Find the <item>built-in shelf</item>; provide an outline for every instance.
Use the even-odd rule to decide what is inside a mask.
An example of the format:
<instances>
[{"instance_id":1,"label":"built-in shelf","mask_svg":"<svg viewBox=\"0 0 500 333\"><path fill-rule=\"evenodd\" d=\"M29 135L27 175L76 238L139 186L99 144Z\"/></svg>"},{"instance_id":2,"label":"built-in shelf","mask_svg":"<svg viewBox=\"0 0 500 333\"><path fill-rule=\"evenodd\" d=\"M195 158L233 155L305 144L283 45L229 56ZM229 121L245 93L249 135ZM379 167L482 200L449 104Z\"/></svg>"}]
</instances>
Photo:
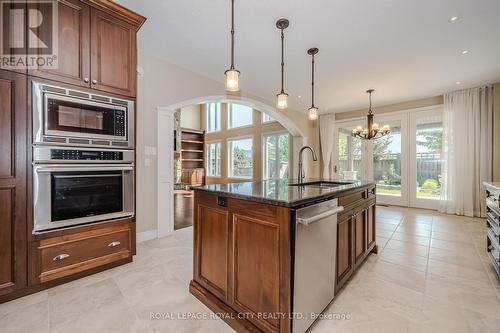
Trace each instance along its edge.
<instances>
[{"instance_id":1,"label":"built-in shelf","mask_svg":"<svg viewBox=\"0 0 500 333\"><path fill-rule=\"evenodd\" d=\"M189 140L181 140L181 142L190 143L198 144L202 144L204 143L203 141Z\"/></svg>"},{"instance_id":2,"label":"built-in shelf","mask_svg":"<svg viewBox=\"0 0 500 333\"><path fill-rule=\"evenodd\" d=\"M205 132L200 130L181 128L181 143L180 156L182 172L181 179L183 184L188 185L200 185L204 184L204 164Z\"/></svg>"},{"instance_id":3,"label":"built-in shelf","mask_svg":"<svg viewBox=\"0 0 500 333\"><path fill-rule=\"evenodd\" d=\"M181 152L188 152L199 153L203 153L204 151L205 150L191 149L182 149Z\"/></svg>"}]
</instances>

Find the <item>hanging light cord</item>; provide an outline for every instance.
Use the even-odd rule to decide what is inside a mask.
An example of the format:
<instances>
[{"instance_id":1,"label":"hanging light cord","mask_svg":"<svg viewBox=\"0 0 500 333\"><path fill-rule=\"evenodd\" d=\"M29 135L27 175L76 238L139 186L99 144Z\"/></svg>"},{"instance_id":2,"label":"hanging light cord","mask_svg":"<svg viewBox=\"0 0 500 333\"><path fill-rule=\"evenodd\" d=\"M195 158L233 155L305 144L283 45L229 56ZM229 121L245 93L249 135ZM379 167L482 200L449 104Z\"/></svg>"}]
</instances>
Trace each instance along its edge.
<instances>
[{"instance_id":1,"label":"hanging light cord","mask_svg":"<svg viewBox=\"0 0 500 333\"><path fill-rule=\"evenodd\" d=\"M314 64L315 62L314 57L314 53L312 56L312 89L311 87L312 91L312 103L311 107L313 108L315 107L314 104Z\"/></svg>"},{"instance_id":2,"label":"hanging light cord","mask_svg":"<svg viewBox=\"0 0 500 333\"><path fill-rule=\"evenodd\" d=\"M282 27L281 32L281 45L282 43L281 58L281 94L284 94L284 31Z\"/></svg>"},{"instance_id":3,"label":"hanging light cord","mask_svg":"<svg viewBox=\"0 0 500 333\"><path fill-rule=\"evenodd\" d=\"M234 0L231 0L232 7L231 12L231 65L230 69L233 70L234 70L234 36L235 32L234 27Z\"/></svg>"},{"instance_id":4,"label":"hanging light cord","mask_svg":"<svg viewBox=\"0 0 500 333\"><path fill-rule=\"evenodd\" d=\"M369 96L369 114L370 114L374 113L372 111L372 94L370 91Z\"/></svg>"}]
</instances>

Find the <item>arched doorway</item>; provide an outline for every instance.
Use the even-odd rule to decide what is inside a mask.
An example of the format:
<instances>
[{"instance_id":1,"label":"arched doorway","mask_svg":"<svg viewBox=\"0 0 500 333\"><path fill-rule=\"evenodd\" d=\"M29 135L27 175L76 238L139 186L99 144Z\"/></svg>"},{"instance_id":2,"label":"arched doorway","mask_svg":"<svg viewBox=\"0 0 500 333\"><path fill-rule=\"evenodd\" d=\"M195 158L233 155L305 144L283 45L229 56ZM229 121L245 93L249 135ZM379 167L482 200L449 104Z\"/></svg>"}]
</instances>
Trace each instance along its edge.
<instances>
[{"instance_id":1,"label":"arched doorway","mask_svg":"<svg viewBox=\"0 0 500 333\"><path fill-rule=\"evenodd\" d=\"M173 172L174 168L172 156L174 155L174 113L179 109L193 105L214 102L239 104L248 106L265 113L272 117L284 127L292 136L293 144L292 160L296 161L300 147L306 143L307 139L300 128L290 119L268 104L245 97L221 95L194 98L165 107L158 107L157 123L158 129L157 145L158 149L157 164L157 168L158 172L157 177L157 228L157 233L158 237L163 237L174 232L174 196L173 198L174 187ZM295 171L293 164L290 169L292 175Z\"/></svg>"}]
</instances>

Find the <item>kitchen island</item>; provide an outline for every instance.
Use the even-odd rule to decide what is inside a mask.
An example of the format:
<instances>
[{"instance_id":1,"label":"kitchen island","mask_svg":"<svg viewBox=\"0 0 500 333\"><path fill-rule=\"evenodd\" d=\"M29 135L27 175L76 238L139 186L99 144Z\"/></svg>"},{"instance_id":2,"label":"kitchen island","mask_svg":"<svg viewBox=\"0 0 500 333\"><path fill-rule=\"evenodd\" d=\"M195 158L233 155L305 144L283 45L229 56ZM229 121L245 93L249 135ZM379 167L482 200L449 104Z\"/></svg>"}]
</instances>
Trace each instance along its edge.
<instances>
[{"instance_id":1,"label":"kitchen island","mask_svg":"<svg viewBox=\"0 0 500 333\"><path fill-rule=\"evenodd\" d=\"M238 332L301 332L311 324L290 314L308 308L301 306L316 301L312 297L314 289L323 284L332 294L340 290L369 254L377 252L375 233L375 186L373 182L340 183L308 179L299 185L293 180L270 180L259 182L208 185L194 188L194 256L193 279L190 284L190 292L206 305ZM300 234L300 230L315 230L319 225L317 216L324 217L322 225L331 229L316 230L315 234ZM321 213L311 218L307 217L313 207L322 207ZM304 257L308 250L318 254ZM312 287L311 294L307 292L306 282ZM329 240L324 246L319 242Z\"/></svg>"}]
</instances>

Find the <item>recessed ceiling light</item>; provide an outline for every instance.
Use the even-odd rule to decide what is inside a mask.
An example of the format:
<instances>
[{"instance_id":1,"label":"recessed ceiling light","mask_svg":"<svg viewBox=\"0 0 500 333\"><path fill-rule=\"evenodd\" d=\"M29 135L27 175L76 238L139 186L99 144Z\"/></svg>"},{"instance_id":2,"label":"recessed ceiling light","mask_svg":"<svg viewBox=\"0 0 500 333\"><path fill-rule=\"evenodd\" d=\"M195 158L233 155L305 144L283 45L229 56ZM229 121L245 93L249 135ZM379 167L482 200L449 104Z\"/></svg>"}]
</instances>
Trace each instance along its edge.
<instances>
[{"instance_id":1,"label":"recessed ceiling light","mask_svg":"<svg viewBox=\"0 0 500 333\"><path fill-rule=\"evenodd\" d=\"M469 51L467 50L463 50L462 53L464 55L469 53Z\"/></svg>"},{"instance_id":2,"label":"recessed ceiling light","mask_svg":"<svg viewBox=\"0 0 500 333\"><path fill-rule=\"evenodd\" d=\"M457 81L456 84L459 85L462 83L459 81Z\"/></svg>"},{"instance_id":3,"label":"recessed ceiling light","mask_svg":"<svg viewBox=\"0 0 500 333\"><path fill-rule=\"evenodd\" d=\"M300 99L303 97L300 95L296 96Z\"/></svg>"},{"instance_id":4,"label":"recessed ceiling light","mask_svg":"<svg viewBox=\"0 0 500 333\"><path fill-rule=\"evenodd\" d=\"M450 22L454 22L458 20L460 18L458 16L454 16L449 19Z\"/></svg>"}]
</instances>

